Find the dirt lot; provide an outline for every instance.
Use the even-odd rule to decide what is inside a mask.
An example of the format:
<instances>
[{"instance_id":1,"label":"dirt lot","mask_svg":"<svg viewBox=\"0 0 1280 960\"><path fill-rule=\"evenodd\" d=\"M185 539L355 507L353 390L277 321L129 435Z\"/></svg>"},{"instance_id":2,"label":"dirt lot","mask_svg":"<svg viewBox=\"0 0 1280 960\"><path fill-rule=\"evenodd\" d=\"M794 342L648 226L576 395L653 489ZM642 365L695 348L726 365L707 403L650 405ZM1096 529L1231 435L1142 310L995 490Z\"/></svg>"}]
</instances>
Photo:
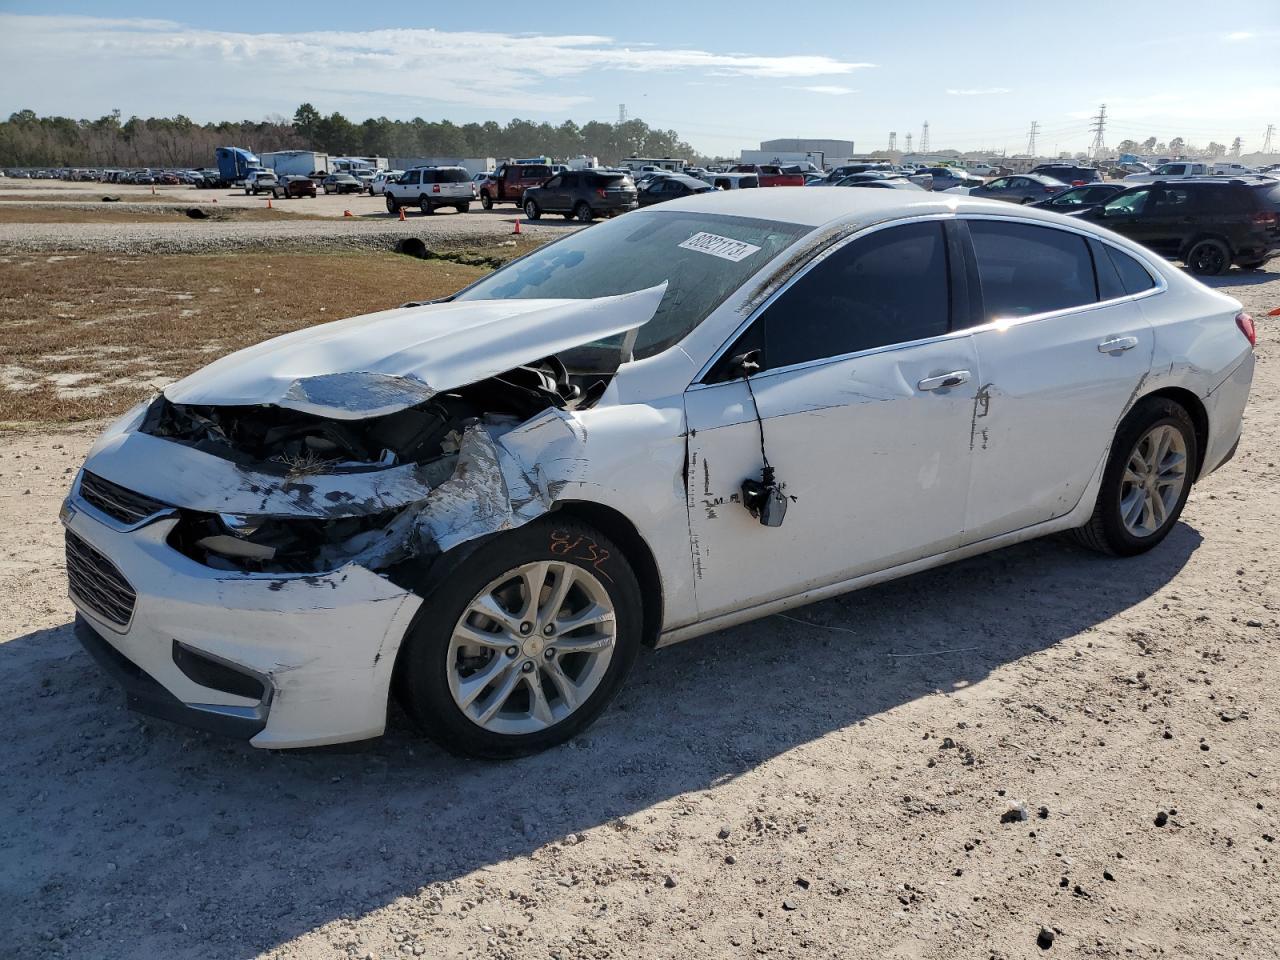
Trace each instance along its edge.
<instances>
[{"instance_id":1,"label":"dirt lot","mask_svg":"<svg viewBox=\"0 0 1280 960\"><path fill-rule=\"evenodd\" d=\"M1277 901L1280 560L1280 353L1275 320L1262 319L1257 379L1238 458L1195 489L1181 525L1156 552L1134 560L1104 560L1056 540L1038 541L644 656L616 705L580 740L540 756L506 764L459 762L414 738L397 715L388 736L360 753L264 753L133 715L70 635L57 506L99 425L11 433L0 440L0 770L0 940L9 956L98 958L645 958L832 957L865 958L1262 958L1280 956ZM1259 315L1280 305L1280 267L1267 274L1233 274L1223 285ZM1056 932L1047 952L1035 944L1043 924ZM1030 819L1001 822L1021 802Z\"/></svg>"}]
</instances>

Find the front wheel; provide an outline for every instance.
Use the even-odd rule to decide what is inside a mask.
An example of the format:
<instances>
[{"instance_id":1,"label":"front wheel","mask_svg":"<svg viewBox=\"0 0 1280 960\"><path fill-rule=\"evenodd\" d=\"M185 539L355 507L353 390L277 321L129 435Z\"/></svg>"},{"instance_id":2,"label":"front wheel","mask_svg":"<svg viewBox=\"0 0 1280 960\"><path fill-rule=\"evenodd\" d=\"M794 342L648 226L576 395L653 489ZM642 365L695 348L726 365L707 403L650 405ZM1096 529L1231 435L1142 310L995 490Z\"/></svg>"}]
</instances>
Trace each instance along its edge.
<instances>
[{"instance_id":1,"label":"front wheel","mask_svg":"<svg viewBox=\"0 0 1280 960\"><path fill-rule=\"evenodd\" d=\"M1088 523L1075 532L1078 540L1089 548L1114 555L1133 556L1150 550L1168 535L1180 516L1189 494L1199 456L1197 436L1190 416L1180 404L1164 397L1149 397L1139 402L1120 424L1112 446L1093 513Z\"/></svg>"},{"instance_id":2,"label":"front wheel","mask_svg":"<svg viewBox=\"0 0 1280 960\"><path fill-rule=\"evenodd\" d=\"M482 193L481 198L482 208L487 211L493 209L493 202L491 196L487 193Z\"/></svg>"},{"instance_id":3,"label":"front wheel","mask_svg":"<svg viewBox=\"0 0 1280 960\"><path fill-rule=\"evenodd\" d=\"M470 203L469 202L456 205L455 208L458 213L465 213L469 212L470 207Z\"/></svg>"},{"instance_id":4,"label":"front wheel","mask_svg":"<svg viewBox=\"0 0 1280 960\"><path fill-rule=\"evenodd\" d=\"M385 194L385 201L386 207L389 213L394 214L398 212L399 206L397 199L393 196L389 194Z\"/></svg>"},{"instance_id":5,"label":"front wheel","mask_svg":"<svg viewBox=\"0 0 1280 960\"><path fill-rule=\"evenodd\" d=\"M541 210L533 199L525 200L524 207L525 216L529 220L538 220L541 216Z\"/></svg>"},{"instance_id":6,"label":"front wheel","mask_svg":"<svg viewBox=\"0 0 1280 960\"><path fill-rule=\"evenodd\" d=\"M1196 243L1187 254L1186 262L1191 271L1197 275L1214 276L1226 273L1231 264L1230 252L1225 243L1215 239L1205 239Z\"/></svg>"},{"instance_id":7,"label":"front wheel","mask_svg":"<svg viewBox=\"0 0 1280 960\"><path fill-rule=\"evenodd\" d=\"M623 684L639 650L642 619L639 584L623 553L601 533L578 521L544 518L487 542L457 564L440 587L428 593L412 625L398 668L398 692L406 710L425 732L452 753L499 759L536 752L569 740L602 712Z\"/></svg>"}]
</instances>

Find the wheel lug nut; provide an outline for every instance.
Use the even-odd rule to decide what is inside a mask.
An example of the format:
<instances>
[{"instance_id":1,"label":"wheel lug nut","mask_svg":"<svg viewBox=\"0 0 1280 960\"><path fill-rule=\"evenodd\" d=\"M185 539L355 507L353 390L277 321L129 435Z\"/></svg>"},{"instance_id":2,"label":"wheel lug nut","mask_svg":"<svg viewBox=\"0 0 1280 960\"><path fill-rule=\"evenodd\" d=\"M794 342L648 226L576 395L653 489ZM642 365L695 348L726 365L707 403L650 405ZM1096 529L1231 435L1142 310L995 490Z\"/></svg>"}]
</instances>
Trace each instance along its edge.
<instances>
[{"instance_id":1,"label":"wheel lug nut","mask_svg":"<svg viewBox=\"0 0 1280 960\"><path fill-rule=\"evenodd\" d=\"M534 668L534 664L530 661L526 661L522 666L522 672L527 673L531 672Z\"/></svg>"},{"instance_id":2,"label":"wheel lug nut","mask_svg":"<svg viewBox=\"0 0 1280 960\"><path fill-rule=\"evenodd\" d=\"M549 647L544 651L544 655L547 660L553 659L555 655L555 650L553 647Z\"/></svg>"},{"instance_id":3,"label":"wheel lug nut","mask_svg":"<svg viewBox=\"0 0 1280 960\"><path fill-rule=\"evenodd\" d=\"M544 635L548 636L552 636L555 632L555 627L553 623L549 623L544 627L543 631Z\"/></svg>"},{"instance_id":4,"label":"wheel lug nut","mask_svg":"<svg viewBox=\"0 0 1280 960\"><path fill-rule=\"evenodd\" d=\"M528 622L522 622L519 627L519 630L522 635L527 635L531 633L533 628L532 624Z\"/></svg>"},{"instance_id":5,"label":"wheel lug nut","mask_svg":"<svg viewBox=\"0 0 1280 960\"><path fill-rule=\"evenodd\" d=\"M518 654L518 648L513 645L507 648L505 652L508 657L513 658Z\"/></svg>"}]
</instances>

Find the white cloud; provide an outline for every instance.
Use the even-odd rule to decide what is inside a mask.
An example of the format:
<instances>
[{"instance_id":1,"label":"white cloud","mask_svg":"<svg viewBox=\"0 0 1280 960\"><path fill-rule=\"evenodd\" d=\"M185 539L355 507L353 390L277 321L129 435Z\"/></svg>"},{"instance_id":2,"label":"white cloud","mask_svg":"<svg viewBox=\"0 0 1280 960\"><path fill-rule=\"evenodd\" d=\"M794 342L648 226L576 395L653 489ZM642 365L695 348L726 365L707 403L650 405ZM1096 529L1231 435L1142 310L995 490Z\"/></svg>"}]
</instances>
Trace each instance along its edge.
<instances>
[{"instance_id":1,"label":"white cloud","mask_svg":"<svg viewBox=\"0 0 1280 960\"><path fill-rule=\"evenodd\" d=\"M959 89L953 88L946 90L946 94L953 96L975 96L1005 94L1012 92L1010 88L1000 87L991 87L987 88L963 88Z\"/></svg>"},{"instance_id":2,"label":"white cloud","mask_svg":"<svg viewBox=\"0 0 1280 960\"><path fill-rule=\"evenodd\" d=\"M813 85L809 86L792 87L789 89L794 89L812 93L824 95L839 96L852 94L858 92L856 89L838 85Z\"/></svg>"},{"instance_id":3,"label":"white cloud","mask_svg":"<svg viewBox=\"0 0 1280 960\"><path fill-rule=\"evenodd\" d=\"M1254 33L1247 31L1238 31L1224 35L1224 40L1234 42L1248 40L1255 37Z\"/></svg>"},{"instance_id":4,"label":"white cloud","mask_svg":"<svg viewBox=\"0 0 1280 960\"><path fill-rule=\"evenodd\" d=\"M592 98L565 89L565 81L598 71L653 73L674 71L736 78L801 79L843 76L874 65L819 55L766 56L625 43L610 37L587 35L552 35L404 29L262 33L198 29L170 21L0 14L0 55L11 78L21 77L34 89L52 82L65 97L115 81L123 74L173 86L175 99L198 84L215 89L231 86L243 100L249 80L265 95L295 103L329 91L505 110L562 111Z\"/></svg>"}]
</instances>

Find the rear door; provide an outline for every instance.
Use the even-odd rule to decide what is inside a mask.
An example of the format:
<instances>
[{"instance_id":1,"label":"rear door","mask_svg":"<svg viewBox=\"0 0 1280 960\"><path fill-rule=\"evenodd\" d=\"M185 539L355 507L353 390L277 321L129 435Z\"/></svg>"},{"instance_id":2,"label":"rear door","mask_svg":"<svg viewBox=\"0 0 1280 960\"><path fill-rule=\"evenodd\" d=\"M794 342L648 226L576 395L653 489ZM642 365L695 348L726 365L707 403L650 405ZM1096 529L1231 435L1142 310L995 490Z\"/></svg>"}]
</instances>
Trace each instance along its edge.
<instances>
[{"instance_id":1,"label":"rear door","mask_svg":"<svg viewBox=\"0 0 1280 960\"><path fill-rule=\"evenodd\" d=\"M702 616L712 616L946 551L957 544L963 523L970 457L968 425L980 376L970 336L952 335L948 240L941 220L928 220L872 231L834 248L775 294L723 356L761 350L762 369L748 384L717 365L686 393L689 463L687 478L698 605ZM760 479L766 457L789 501L783 525L763 527L742 504L742 481Z\"/></svg>"},{"instance_id":2,"label":"rear door","mask_svg":"<svg viewBox=\"0 0 1280 960\"><path fill-rule=\"evenodd\" d=\"M971 218L963 221L973 242L969 250L982 299L973 336L982 377L969 424L972 450L972 481L965 522L964 543L976 542L1061 516L1074 509L1108 448L1122 414L1149 371L1155 338L1138 302L1124 293L1108 260L1108 286L1100 293L1094 262L1105 246L1058 227L1004 219Z\"/></svg>"}]
</instances>

